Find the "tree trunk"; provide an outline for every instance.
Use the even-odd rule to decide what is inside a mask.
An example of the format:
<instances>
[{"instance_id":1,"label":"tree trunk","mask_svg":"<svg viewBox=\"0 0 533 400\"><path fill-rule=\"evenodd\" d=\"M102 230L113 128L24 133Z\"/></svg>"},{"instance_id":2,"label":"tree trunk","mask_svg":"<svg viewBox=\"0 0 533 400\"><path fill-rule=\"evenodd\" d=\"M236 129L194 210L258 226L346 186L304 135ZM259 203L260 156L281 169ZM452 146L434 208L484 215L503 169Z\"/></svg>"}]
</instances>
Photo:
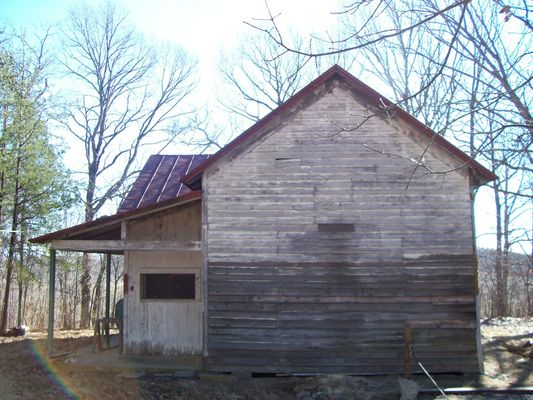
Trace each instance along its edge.
<instances>
[{"instance_id":1,"label":"tree trunk","mask_svg":"<svg viewBox=\"0 0 533 400\"><path fill-rule=\"evenodd\" d=\"M26 322L25 317L26 319L26 310L28 293L29 280L28 283L24 286L23 299L22 316L22 320Z\"/></svg>"},{"instance_id":2,"label":"tree trunk","mask_svg":"<svg viewBox=\"0 0 533 400\"><path fill-rule=\"evenodd\" d=\"M23 291L25 284L26 278L24 274L24 250L25 234L21 233L19 245L19 256L20 266L18 276L18 293L17 316L17 326L21 326L23 323Z\"/></svg>"},{"instance_id":3,"label":"tree trunk","mask_svg":"<svg viewBox=\"0 0 533 400\"><path fill-rule=\"evenodd\" d=\"M68 326L69 303L68 300L68 269L64 268L59 270L57 276L57 282L59 286L60 302L61 315L62 325L62 329L69 329Z\"/></svg>"},{"instance_id":4,"label":"tree trunk","mask_svg":"<svg viewBox=\"0 0 533 400\"><path fill-rule=\"evenodd\" d=\"M90 327L91 289L91 265L89 255L84 252L82 259L82 272L80 281L81 291L81 307L80 328L86 329ZM96 165L90 164L88 172L88 181L85 206L85 222L91 222L94 218L94 214L93 205L95 189L96 171Z\"/></svg>"},{"instance_id":5,"label":"tree trunk","mask_svg":"<svg viewBox=\"0 0 533 400\"><path fill-rule=\"evenodd\" d=\"M3 211L4 193L5 177L5 173L3 169L0 172L0 227L3 226ZM4 105L3 110L3 116L2 114L3 123L2 124L3 132L6 132L7 128L7 107L8 106ZM0 265L2 265L3 257L3 248L4 250L3 241L3 235L0 234ZM0 151L3 153L5 150L5 145L3 141L0 144Z\"/></svg>"},{"instance_id":6,"label":"tree trunk","mask_svg":"<svg viewBox=\"0 0 533 400\"><path fill-rule=\"evenodd\" d=\"M503 317L507 315L507 287L505 279L506 275L504 270L506 266L504 262L503 251L503 240L502 217L502 203L501 194L498 183L494 182L494 194L496 218L496 252L495 267L496 283L495 316ZM493 167L496 165L494 143L491 144L491 159Z\"/></svg>"},{"instance_id":7,"label":"tree trunk","mask_svg":"<svg viewBox=\"0 0 533 400\"><path fill-rule=\"evenodd\" d=\"M5 335L7 331L7 327L9 307L9 302L14 264L14 248L16 244L16 236L13 231L10 236L8 255L7 265L6 280L5 285L3 302L1 319L0 326L0 334Z\"/></svg>"},{"instance_id":8,"label":"tree trunk","mask_svg":"<svg viewBox=\"0 0 533 400\"><path fill-rule=\"evenodd\" d=\"M510 306L509 289L510 255L510 235L509 229L511 209L510 211L508 188L509 177L506 177L505 186L505 191L503 194L503 226L502 237L503 241L502 246L502 285L504 289L503 295L505 296L505 308L501 310L503 312L502 316L508 316L512 315L513 311Z\"/></svg>"},{"instance_id":9,"label":"tree trunk","mask_svg":"<svg viewBox=\"0 0 533 400\"><path fill-rule=\"evenodd\" d=\"M93 319L97 319L100 315L101 307L101 292L102 282L106 266L105 262L101 259L101 265L100 269L95 286L93 302L92 313Z\"/></svg>"},{"instance_id":10,"label":"tree trunk","mask_svg":"<svg viewBox=\"0 0 533 400\"><path fill-rule=\"evenodd\" d=\"M3 225L3 204L4 198L3 200L4 194L4 170L0 171L0 230ZM0 232L0 268L3 264L4 250L4 237L2 232ZM2 289L1 284L1 278L0 281L0 294ZM0 147L0 151L3 151L2 147Z\"/></svg>"},{"instance_id":11,"label":"tree trunk","mask_svg":"<svg viewBox=\"0 0 533 400\"><path fill-rule=\"evenodd\" d=\"M531 279L533 276L533 237L531 237L531 253L529 256L529 263L527 267L526 276L526 284L527 306L527 316L529 317L533 315L533 300L531 294L531 288L533 285L531 285ZM533 232L533 219L532 217L531 222L532 227L531 232Z\"/></svg>"},{"instance_id":12,"label":"tree trunk","mask_svg":"<svg viewBox=\"0 0 533 400\"><path fill-rule=\"evenodd\" d=\"M23 323L23 315L22 317L23 311L23 307L22 309L23 303L23 286L22 282L19 282L18 290L18 294L17 315L17 326L21 326Z\"/></svg>"},{"instance_id":13,"label":"tree trunk","mask_svg":"<svg viewBox=\"0 0 533 400\"><path fill-rule=\"evenodd\" d=\"M90 328L90 313L91 293L90 276L91 272L89 255L85 252L82 257L82 271L80 280L81 292L81 309L80 324L80 328L85 329Z\"/></svg>"},{"instance_id":14,"label":"tree trunk","mask_svg":"<svg viewBox=\"0 0 533 400\"><path fill-rule=\"evenodd\" d=\"M15 173L16 178L15 183L15 187L13 203L12 220L8 254L6 278L2 311L0 326L0 334L6 334L7 330L8 315L9 309L9 302L13 272L15 260L16 234L18 227L18 212L19 192L20 188L18 174L19 176L21 158L18 156Z\"/></svg>"},{"instance_id":15,"label":"tree trunk","mask_svg":"<svg viewBox=\"0 0 533 400\"><path fill-rule=\"evenodd\" d=\"M72 308L71 312L73 317L72 324L73 329L76 325L77 311L78 311L79 301L80 288L78 286L79 270L77 267L75 270L75 275L74 279L75 285L73 294L74 292L74 298L72 304Z\"/></svg>"},{"instance_id":16,"label":"tree trunk","mask_svg":"<svg viewBox=\"0 0 533 400\"><path fill-rule=\"evenodd\" d=\"M115 257L115 266L114 277L113 281L114 281L113 291L112 304L111 302L112 310L111 308L112 313L112 317L115 318L115 307L117 300L117 289L118 283L120 280L123 274L121 272L119 275L118 271L119 263Z\"/></svg>"}]
</instances>

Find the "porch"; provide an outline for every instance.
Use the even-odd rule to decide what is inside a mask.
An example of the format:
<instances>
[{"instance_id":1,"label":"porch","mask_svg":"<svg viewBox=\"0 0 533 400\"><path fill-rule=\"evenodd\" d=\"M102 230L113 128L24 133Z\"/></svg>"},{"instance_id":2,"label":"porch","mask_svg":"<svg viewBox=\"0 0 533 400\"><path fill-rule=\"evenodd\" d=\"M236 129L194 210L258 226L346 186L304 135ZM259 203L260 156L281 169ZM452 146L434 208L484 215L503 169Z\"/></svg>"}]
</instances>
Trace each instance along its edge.
<instances>
[{"instance_id":1,"label":"porch","mask_svg":"<svg viewBox=\"0 0 533 400\"><path fill-rule=\"evenodd\" d=\"M104 314L97 317L105 321L112 317L111 290L111 255L125 255L124 284L124 321L123 332L126 341L129 331L131 342L138 346L129 354L202 354L202 330L198 329L195 352L173 352L138 348L139 337L148 344L154 332L138 330L141 326L137 320L133 326L127 317L135 317L144 306L145 312L153 312L154 306L161 317L166 317L170 309L159 310L167 304L176 309L175 319L180 316L181 307L177 301L162 301L163 298L150 297L152 288L142 282L143 273L150 278L155 274L184 272L194 272L194 313L201 316L203 304L201 294L201 263L200 217L195 216L195 232L191 235L189 221L192 212L200 209L198 201L200 197L198 193L192 193L181 198L128 212L123 212L33 239L34 243L50 244L48 328L47 351L49 357L63 356L54 350L54 333L56 286L56 260L59 253L64 251L102 254L106 254L105 277L105 299ZM163 219L170 214L183 221L172 220L174 229L161 233L159 219ZM168 341L170 337L184 337L180 330L174 331L172 326L161 326L160 331L167 335L158 339ZM184 270L180 263L194 261L194 269ZM173 364L171 360L164 361L162 357L154 363ZM126 362L138 362L140 359L130 359ZM186 309L190 303L182 302ZM145 231L147 220L150 229ZM183 206L194 203L194 207ZM155 361L144 360L149 364ZM155 232L151 231L153 224ZM157 340L157 333L153 338ZM185 274L176 274L180 277Z\"/></svg>"}]
</instances>

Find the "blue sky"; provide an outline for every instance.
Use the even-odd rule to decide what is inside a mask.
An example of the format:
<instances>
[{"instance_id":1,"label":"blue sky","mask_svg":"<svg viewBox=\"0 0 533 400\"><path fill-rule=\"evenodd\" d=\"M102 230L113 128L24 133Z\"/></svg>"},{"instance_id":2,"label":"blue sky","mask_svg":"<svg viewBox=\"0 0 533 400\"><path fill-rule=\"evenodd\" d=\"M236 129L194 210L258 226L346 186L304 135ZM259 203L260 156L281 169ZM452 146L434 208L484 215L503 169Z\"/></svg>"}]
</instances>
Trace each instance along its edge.
<instances>
[{"instance_id":1,"label":"blue sky","mask_svg":"<svg viewBox=\"0 0 533 400\"><path fill-rule=\"evenodd\" d=\"M196 0L115 0L114 2L126 9L135 25L148 36L178 43L191 52L197 53L201 58L215 49L233 46L240 37L252 31L242 21L250 21L254 18L265 18L267 14L264 0ZM58 23L66 16L68 9L81 3L95 4L95 1L70 0L0 0L0 22L8 21L19 27L28 27ZM321 0L269 0L268 4L274 14L281 13L280 23L301 32L322 29L335 18L330 16L330 12L338 9L336 0L325 1Z\"/></svg>"},{"instance_id":2,"label":"blue sky","mask_svg":"<svg viewBox=\"0 0 533 400\"><path fill-rule=\"evenodd\" d=\"M30 24L38 24L42 23L46 24L54 22L61 18L69 4L74 3L66 0L45 0L41 1L29 0L1 0L0 13L3 22L9 21L18 26L24 26Z\"/></svg>"}]
</instances>

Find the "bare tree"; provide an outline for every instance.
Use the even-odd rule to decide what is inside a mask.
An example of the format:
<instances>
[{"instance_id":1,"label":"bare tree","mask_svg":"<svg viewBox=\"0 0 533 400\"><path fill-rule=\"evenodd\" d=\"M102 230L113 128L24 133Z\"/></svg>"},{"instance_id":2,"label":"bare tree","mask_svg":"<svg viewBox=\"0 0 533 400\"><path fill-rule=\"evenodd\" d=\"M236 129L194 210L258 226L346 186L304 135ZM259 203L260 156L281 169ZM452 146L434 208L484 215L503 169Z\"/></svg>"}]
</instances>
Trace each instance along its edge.
<instances>
[{"instance_id":1,"label":"bare tree","mask_svg":"<svg viewBox=\"0 0 533 400\"><path fill-rule=\"evenodd\" d=\"M237 125L235 116L231 114L221 122L214 118L216 111L210 105L206 105L203 110L197 111L190 122L194 129L181 135L178 139L178 143L194 150L200 154L210 150L220 150L229 140L234 132L238 132L242 128Z\"/></svg>"},{"instance_id":2,"label":"bare tree","mask_svg":"<svg viewBox=\"0 0 533 400\"><path fill-rule=\"evenodd\" d=\"M474 60L469 51L483 50L477 60L479 68L483 68L498 82L493 88L498 96L506 97L515 107L521 119L509 121L505 126L511 128L517 126L523 127L531 134L532 124L530 108L527 103L527 91L531 89L531 75L528 66L531 61L530 50L532 25L529 20L529 3L520 1L504 2L497 0L483 2L475 2L468 0L458 0L446 5L436 0L399 0L394 2L380 1L352 1L336 14L351 28L335 39L328 34L319 39L321 47L310 45L303 49L286 37L277 22L277 15L267 8L268 16L248 24L262 32L277 45L279 56L289 53L316 58L349 52L354 57L359 56L362 50L370 51L371 47L384 49L395 41L406 41L413 32L422 32L440 44L440 50L432 54L429 60L433 66L429 71L431 73L417 90L397 99L397 103L405 108L405 103L417 97L437 83L440 76L453 70L457 57ZM499 25L507 23L512 20L517 21L517 31L507 35L503 34L504 30L495 28ZM401 18L395 22L385 17L391 10ZM389 69L394 69L396 60L390 60ZM492 38L490 41L484 41L488 34ZM324 50L324 43L329 43L329 48ZM490 46L497 44L497 50ZM416 49L409 49L415 55ZM526 92L525 98L519 94ZM506 43L508 51L504 52Z\"/></svg>"},{"instance_id":3,"label":"bare tree","mask_svg":"<svg viewBox=\"0 0 533 400\"><path fill-rule=\"evenodd\" d=\"M532 188L531 183L532 161L530 152L533 136L533 120L531 116L531 75L529 66L530 58L528 54L531 43L530 31L525 26L511 34L508 30L508 17L503 17L501 5L492 1L469 6L466 13L465 29L461 29L455 49L461 63L455 66L447 65L448 69L458 73L464 82L475 82L475 91L471 90L471 98L476 100L469 109L475 128L476 151L478 158L487 160L492 168L500 177L499 181L492 183L496 219L495 296L493 315L504 316L512 312L509 276L515 268L510 253L529 234L524 224L524 214L530 216ZM455 30L455 20L449 16L445 20L445 24ZM508 42L513 36L513 43Z\"/></svg>"},{"instance_id":4,"label":"bare tree","mask_svg":"<svg viewBox=\"0 0 533 400\"><path fill-rule=\"evenodd\" d=\"M328 33L320 37L313 34L313 39L307 47L300 48L284 35L276 20L279 15L272 12L267 3L268 16L247 24L265 34L280 47L279 54L292 53L314 58L334 55L342 53L355 52L370 45L382 43L396 37L425 26L440 17L458 8L464 9L471 0L458 0L441 8L425 7L423 3L410 0L399 0L394 2L382 1L369 1L355 0L347 3L342 9L332 12L343 19L347 16L351 17L352 27L349 32L341 33L337 38ZM368 24L375 19L379 19L383 13L391 8L395 9L410 21L398 27L394 27L384 24L376 30L368 30Z\"/></svg>"},{"instance_id":5,"label":"bare tree","mask_svg":"<svg viewBox=\"0 0 533 400\"><path fill-rule=\"evenodd\" d=\"M341 64L346 67L353 63L341 54L323 58L312 58L295 52L280 55L278 46L264 35L258 34L247 37L233 52L221 54L218 65L222 83L220 90L219 102L226 111L233 115L239 116L250 122L255 122L287 100L325 69L336 63ZM296 49L303 49L305 42L295 34L291 35Z\"/></svg>"},{"instance_id":6,"label":"bare tree","mask_svg":"<svg viewBox=\"0 0 533 400\"><path fill-rule=\"evenodd\" d=\"M58 314L62 329L75 329L76 325L76 311L79 307L79 293L80 289L78 283L78 279L81 268L81 254L68 252L64 254L58 261L57 277L59 301L58 306Z\"/></svg>"},{"instance_id":7,"label":"bare tree","mask_svg":"<svg viewBox=\"0 0 533 400\"><path fill-rule=\"evenodd\" d=\"M115 307L119 299L117 298L119 290L119 285L121 284L121 280L124 274L124 270L123 259L122 257L112 257L112 264L113 286L113 293L111 298L112 312L112 317L116 317L115 314Z\"/></svg>"},{"instance_id":8,"label":"bare tree","mask_svg":"<svg viewBox=\"0 0 533 400\"><path fill-rule=\"evenodd\" d=\"M83 145L86 168L86 178L84 192L85 221L92 220L107 202L119 193L124 184L135 171L136 161L143 146L165 146L179 133L171 128L178 126L175 121L191 112L184 104L194 85L192 80L195 65L182 50L168 47L164 49L149 45L138 32L128 25L127 18L108 3L102 8L83 7L72 11L63 31L64 45L64 66L79 92L74 103L70 105L65 125L69 132ZM89 326L90 285L90 269L88 259L84 257L84 266L81 279L82 293L81 327Z\"/></svg>"},{"instance_id":9,"label":"bare tree","mask_svg":"<svg viewBox=\"0 0 533 400\"><path fill-rule=\"evenodd\" d=\"M238 115L254 123L267 113L273 110L288 99L298 90L302 87L305 82L303 70L310 58L296 54L289 54L283 57L278 57L278 48L262 35L254 35L249 37L233 52L220 55L218 64L220 73L222 77L223 88L218 100L225 110ZM297 42L297 46L301 47L301 42Z\"/></svg>"},{"instance_id":10,"label":"bare tree","mask_svg":"<svg viewBox=\"0 0 533 400\"><path fill-rule=\"evenodd\" d=\"M382 76L393 89L395 99L405 108L441 133L446 130L475 157L488 163L499 176L499 181L492 183L492 195L495 215L494 297L490 314L502 316L512 312L510 285L515 289L522 287L509 277L514 267L510 256L512 247L517 245L529 234L523 226L523 214L529 215L531 209L528 201L531 197L531 166L530 151L531 143L530 90L531 77L528 73L527 50L531 41L526 32L515 32L516 40L509 45L506 18L501 16L501 7L492 2L484 2L466 7L461 27L455 14L450 13L433 22L430 29L426 26L391 39L386 43L370 45L360 50L378 62L370 63L370 69L377 76ZM399 30L404 17L391 8L386 11L395 30ZM443 53L444 49L453 49L445 65L441 64L437 55ZM415 97L410 96L410 85L419 85L426 88ZM430 0L423 3L437 12L437 6ZM430 86L423 81L428 77L434 80ZM367 29L377 31L370 21ZM454 46L451 45L451 37L455 37ZM435 72L443 67L441 73L437 76ZM441 109L440 113L430 112ZM429 114L424 112L427 107Z\"/></svg>"},{"instance_id":11,"label":"bare tree","mask_svg":"<svg viewBox=\"0 0 533 400\"><path fill-rule=\"evenodd\" d=\"M441 135L445 135L448 127L455 117L454 108L450 106L456 98L456 94L459 89L458 74L452 71L446 71L437 79L430 84L440 67L435 61L446 49L444 44L434 40L428 40L428 32L421 28L416 30L410 30L401 35L394 36L385 42L377 42L366 45L359 50L361 62L362 74L380 80L388 90L388 96L410 113L415 116ZM395 30L401 30L407 19L407 25L416 23L415 16L410 14L406 16L392 4L380 13L380 19L372 18L372 14L364 14L367 21L363 31L369 35L373 32L379 32L383 23ZM343 28L346 36L357 35L352 19L344 13ZM449 60L453 65L456 60Z\"/></svg>"},{"instance_id":12,"label":"bare tree","mask_svg":"<svg viewBox=\"0 0 533 400\"><path fill-rule=\"evenodd\" d=\"M508 19L501 16L503 10L498 2L482 2L467 6L464 28L459 30L459 34L454 46L454 50L461 62L455 71L469 79L474 68L479 70L479 78L483 96L478 99L479 105L473 112L481 111L489 112L494 116L493 120L496 137L503 135L520 144L519 151L528 150L533 142L533 126L531 90L533 82L530 66L532 59L530 51L533 40L530 30L520 24L518 29L509 26ZM443 29L447 26L451 30L458 29L456 19L451 16L446 16ZM468 69L463 69L466 62L473 66ZM453 70L455 66L449 65L448 69Z\"/></svg>"}]
</instances>

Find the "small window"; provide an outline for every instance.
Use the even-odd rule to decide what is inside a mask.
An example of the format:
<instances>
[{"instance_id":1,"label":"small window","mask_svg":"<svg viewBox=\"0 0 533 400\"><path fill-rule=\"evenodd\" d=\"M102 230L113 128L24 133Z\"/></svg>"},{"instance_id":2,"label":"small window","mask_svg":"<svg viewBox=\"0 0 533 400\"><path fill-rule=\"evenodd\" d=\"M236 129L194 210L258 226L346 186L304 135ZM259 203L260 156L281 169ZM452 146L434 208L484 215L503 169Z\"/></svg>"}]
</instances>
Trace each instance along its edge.
<instances>
[{"instance_id":1,"label":"small window","mask_svg":"<svg viewBox=\"0 0 533 400\"><path fill-rule=\"evenodd\" d=\"M195 299L195 274L191 273L183 274L153 273L155 274L141 274L141 299Z\"/></svg>"}]
</instances>

